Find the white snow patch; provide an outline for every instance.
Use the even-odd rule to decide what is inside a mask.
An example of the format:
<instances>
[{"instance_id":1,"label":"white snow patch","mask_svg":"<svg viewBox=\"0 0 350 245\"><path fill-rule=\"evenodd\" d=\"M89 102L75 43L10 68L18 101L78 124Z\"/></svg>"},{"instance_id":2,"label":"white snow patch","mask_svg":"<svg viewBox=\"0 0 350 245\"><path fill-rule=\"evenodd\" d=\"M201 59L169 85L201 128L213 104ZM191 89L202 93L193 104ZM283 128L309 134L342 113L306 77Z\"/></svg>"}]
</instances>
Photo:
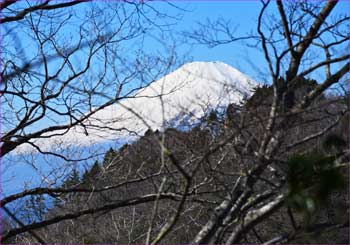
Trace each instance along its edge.
<instances>
[{"instance_id":1,"label":"white snow patch","mask_svg":"<svg viewBox=\"0 0 350 245\"><path fill-rule=\"evenodd\" d=\"M67 146L81 146L130 137L130 130L136 134L142 135L149 127L153 129L161 129L165 126L164 122L175 121L181 115L187 115L191 111L193 120L202 117L207 109L226 106L230 103L238 103L246 96L250 96L253 88L259 85L247 76L236 69L222 62L192 62L184 65L138 92L135 98L129 98L108 107L100 111L95 114L85 122L86 128L79 126L72 128L64 136L57 136L47 139L41 139L34 141L37 145L45 149L58 147L61 148ZM28 151L28 146L22 145L16 152Z\"/></svg>"}]
</instances>

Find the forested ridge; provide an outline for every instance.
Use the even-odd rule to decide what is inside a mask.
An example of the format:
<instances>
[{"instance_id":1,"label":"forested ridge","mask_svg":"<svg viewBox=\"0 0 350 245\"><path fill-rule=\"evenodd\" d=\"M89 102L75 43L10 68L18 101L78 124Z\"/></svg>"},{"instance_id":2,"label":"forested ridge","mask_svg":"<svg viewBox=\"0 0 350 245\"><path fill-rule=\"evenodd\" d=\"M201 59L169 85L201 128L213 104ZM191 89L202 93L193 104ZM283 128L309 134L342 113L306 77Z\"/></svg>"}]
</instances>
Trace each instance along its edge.
<instances>
[{"instance_id":1,"label":"forested ridge","mask_svg":"<svg viewBox=\"0 0 350 245\"><path fill-rule=\"evenodd\" d=\"M147 237L156 235L180 205L184 189L188 188L186 201L183 205L172 230L162 243L189 243L205 224L211 215L220 215L211 212L224 200L237 179L242 178L253 165L254 152L245 143L250 140L260 141L263 131L259 128L262 120L267 116L272 90L272 86L263 86L256 89L252 97L238 105L231 104L223 111L210 111L188 131L168 127L164 132L148 130L143 137L131 144L126 144L118 149L108 149L102 161L96 161L91 168L82 173L75 169L65 178L62 189L76 189L74 193L52 195L54 206L47 209L41 200L35 200L31 211L33 216L38 214L36 222L49 221L51 217L62 218L62 222L35 230L49 243L143 243ZM257 183L252 191L260 194L242 206L243 210L250 210L255 202L266 200L277 190L283 190L288 196L276 211L238 240L243 243L260 243L280 234L286 234L294 229L298 232L292 241L298 243L349 243L347 231L349 198L347 189L348 183L348 165L341 165L349 159L346 147L349 141L348 117L342 117L341 122L332 128L320 138L311 139L290 150L290 146L305 136L332 126L329 118L346 107L345 101L336 96L323 95L313 105L314 109L298 115L300 124L290 124L286 138L269 169L256 179ZM316 86L317 82L304 79L293 91L292 98L296 104L311 88ZM7 242L31 242L30 236L23 234L12 238ZM191 176L190 185L185 182L182 171ZM321 232L324 226L329 226L329 232ZM343 224L345 228L333 227L337 225ZM301 122L307 121L307 127Z\"/></svg>"}]
</instances>

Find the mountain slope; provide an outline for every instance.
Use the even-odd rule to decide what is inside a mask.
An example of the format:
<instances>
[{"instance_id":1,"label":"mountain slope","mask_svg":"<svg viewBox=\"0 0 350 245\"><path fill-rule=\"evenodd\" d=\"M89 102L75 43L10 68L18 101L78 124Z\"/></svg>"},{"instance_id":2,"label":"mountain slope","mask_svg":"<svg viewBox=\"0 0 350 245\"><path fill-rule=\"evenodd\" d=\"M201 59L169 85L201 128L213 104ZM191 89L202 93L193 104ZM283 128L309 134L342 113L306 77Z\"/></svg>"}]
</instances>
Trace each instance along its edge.
<instances>
[{"instance_id":1,"label":"mountain slope","mask_svg":"<svg viewBox=\"0 0 350 245\"><path fill-rule=\"evenodd\" d=\"M46 138L44 145L37 142L40 146L48 145L87 145L125 137L130 137L130 131L135 135L143 134L148 128L159 129L169 126L178 126L185 119L189 122L193 122L198 118L202 117L208 109L226 106L230 103L237 103L245 97L250 95L252 90L257 84L257 83L239 71L232 67L221 62L194 62L186 64L143 89L133 98L126 99L117 104L113 105L98 112L85 123L87 125L85 129L81 127L74 127L68 133L63 136L51 138L49 144Z\"/></svg>"}]
</instances>

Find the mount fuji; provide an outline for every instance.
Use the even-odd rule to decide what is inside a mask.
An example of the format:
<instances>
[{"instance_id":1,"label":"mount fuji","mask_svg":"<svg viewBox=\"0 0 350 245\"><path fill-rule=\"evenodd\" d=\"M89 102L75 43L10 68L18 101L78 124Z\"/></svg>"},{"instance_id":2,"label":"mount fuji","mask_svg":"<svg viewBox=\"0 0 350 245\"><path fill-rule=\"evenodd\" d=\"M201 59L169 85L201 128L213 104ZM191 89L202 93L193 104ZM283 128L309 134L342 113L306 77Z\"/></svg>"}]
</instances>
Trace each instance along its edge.
<instances>
[{"instance_id":1,"label":"mount fuji","mask_svg":"<svg viewBox=\"0 0 350 245\"><path fill-rule=\"evenodd\" d=\"M125 99L117 103L97 112L84 123L85 127L77 126L73 128L63 136L56 136L45 140L40 139L34 143L43 148L59 146L83 146L110 141L127 137L134 137L142 134L148 129L163 129L170 126L175 127L179 126L185 121L188 123L194 122L203 116L209 109L222 108L231 103L238 103L245 97L249 97L252 93L252 89L259 84L238 70L222 62L191 62L183 65L174 71L154 82L147 87L139 91L134 97Z\"/></svg>"},{"instance_id":2,"label":"mount fuji","mask_svg":"<svg viewBox=\"0 0 350 245\"><path fill-rule=\"evenodd\" d=\"M255 81L231 66L220 62L193 62L184 65L141 90L135 96L123 100L101 110L84 122L85 128L81 126L73 127L62 136L54 136L36 140L35 143L41 150L64 155L68 159L83 159L92 156L100 156L101 152L105 152L110 146L119 147L123 144L137 139L139 135L143 135L149 128L163 130L167 127L181 127L182 123L194 123L204 116L209 110L226 107L229 103L238 103L245 97L249 97L252 93L252 89L258 85ZM2 191L7 194L16 193L22 190L23 186L43 186L55 184L56 180L64 176L71 165L53 156L38 154L36 150L27 143L17 147L13 154L7 155L2 165ZM90 161L79 161L79 168L83 170ZM25 160L28 156L33 163L28 165Z\"/></svg>"}]
</instances>

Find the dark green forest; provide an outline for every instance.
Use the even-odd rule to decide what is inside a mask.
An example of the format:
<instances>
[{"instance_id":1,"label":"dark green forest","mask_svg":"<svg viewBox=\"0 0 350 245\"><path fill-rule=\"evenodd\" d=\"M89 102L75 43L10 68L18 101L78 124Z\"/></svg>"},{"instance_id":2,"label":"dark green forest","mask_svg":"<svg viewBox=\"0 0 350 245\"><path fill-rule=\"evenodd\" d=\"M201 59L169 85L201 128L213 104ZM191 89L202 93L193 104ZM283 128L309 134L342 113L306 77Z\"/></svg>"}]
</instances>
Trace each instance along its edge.
<instances>
[{"instance_id":1,"label":"dark green forest","mask_svg":"<svg viewBox=\"0 0 350 245\"><path fill-rule=\"evenodd\" d=\"M126 144L118 149L109 149L105 154L103 160L94 162L91 168L82 173L75 169L63 180L62 189L75 190L67 193L56 193L49 198L54 200L54 206L47 207L39 195L27 201L31 203L26 211L38 223L55 218L62 218L62 222L33 230L46 240L52 243L78 243L83 244L104 243L117 244L143 243L148 236L153 237L160 233L163 226L172 216L178 210L177 220L168 236L161 241L168 244L191 243L193 239L211 217L220 214L216 207L229 195L236 195L231 191L244 192L241 186L236 186L237 180L249 174L249 169L254 167L254 145L261 141L263 134L261 123L268 114L272 90L272 86L263 86L256 89L252 97L238 105L231 104L223 111L211 111L189 130L185 131L169 127L164 132L148 130L143 137L131 144ZM343 98L330 95L323 95L312 105L313 109L293 116L299 118L288 120L283 127L287 127L285 139L271 160L270 168L258 176L253 176L251 180L254 184L250 191L251 195L241 208L242 211L247 211L265 204L279 190L287 196L269 216L242 234L236 241L240 243L260 243L282 235L288 241L294 243L348 243L349 201L348 191L349 179L347 162L349 158L346 152L349 141L348 116L343 115L335 126L331 125L330 120L334 114L346 109L346 104ZM290 91L295 95L290 97L297 104L310 89L316 86L317 82L304 79ZM30 235L25 233L10 238L6 242L13 243L35 242ZM312 135L327 128L328 130L321 137L311 138L299 143L305 136ZM81 214L72 220L63 218L71 214L77 214L83 210L90 210L88 215ZM217 238L218 244L226 240L229 233L224 230ZM188 184L181 171L185 171L191 176ZM186 193L186 201L182 203L183 194Z\"/></svg>"}]
</instances>

